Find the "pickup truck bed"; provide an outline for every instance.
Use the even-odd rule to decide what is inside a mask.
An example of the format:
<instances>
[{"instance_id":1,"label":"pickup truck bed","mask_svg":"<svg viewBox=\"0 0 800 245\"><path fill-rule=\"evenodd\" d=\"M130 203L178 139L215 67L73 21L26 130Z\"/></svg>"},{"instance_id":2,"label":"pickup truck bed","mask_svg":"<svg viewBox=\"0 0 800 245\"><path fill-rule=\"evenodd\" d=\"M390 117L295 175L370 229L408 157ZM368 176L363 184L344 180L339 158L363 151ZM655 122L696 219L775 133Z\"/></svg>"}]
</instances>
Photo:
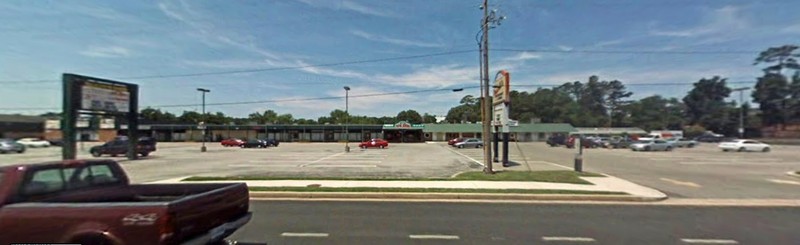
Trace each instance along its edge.
<instances>
[{"instance_id":1,"label":"pickup truck bed","mask_svg":"<svg viewBox=\"0 0 800 245\"><path fill-rule=\"evenodd\" d=\"M244 183L230 184L151 184L129 185L124 175L113 175L118 181L96 185L92 184L71 188L67 187L52 193L52 182L33 181L29 174L21 174L19 179L22 185L18 192L4 196L4 188L0 188L0 210L0 244L17 243L61 243L84 242L101 237L108 244L202 244L223 239L250 220L248 188ZM105 161L93 161L77 165L78 168L102 165L111 166L121 173L121 169L115 162ZM54 169L52 165L10 168L22 170L27 173ZM6 168L4 179L0 179L0 184L8 184L15 175ZM62 169L76 167L68 165L60 165ZM26 192L46 194L25 195ZM74 173L80 170L69 170Z\"/></svg>"}]
</instances>

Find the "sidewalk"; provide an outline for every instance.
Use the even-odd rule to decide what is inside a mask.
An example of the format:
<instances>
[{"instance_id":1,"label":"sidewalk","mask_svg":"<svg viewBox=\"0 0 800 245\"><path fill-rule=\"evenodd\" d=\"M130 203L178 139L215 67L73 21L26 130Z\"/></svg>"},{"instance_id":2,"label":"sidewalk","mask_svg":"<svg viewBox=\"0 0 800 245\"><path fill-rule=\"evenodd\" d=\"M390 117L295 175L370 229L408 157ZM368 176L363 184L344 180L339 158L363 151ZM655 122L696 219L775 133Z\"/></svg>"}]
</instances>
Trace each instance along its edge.
<instances>
[{"instance_id":1,"label":"sidewalk","mask_svg":"<svg viewBox=\"0 0 800 245\"><path fill-rule=\"evenodd\" d=\"M497 189L558 190L591 191L616 192L624 192L630 195L588 195L584 194L572 195L510 194L490 194L490 198L477 198L481 199L504 199L503 196L512 196L517 200L521 196L529 196L531 200L536 200L537 195L549 200L560 199L580 200L593 199L588 197L597 197L597 199L608 200L616 198L623 201L656 201L666 199L666 194L651 188L646 187L612 176L606 177L580 177L594 185L538 182L486 181L401 181L397 180L381 181L337 180L279 180L257 181L202 181L180 182L184 177L154 182L151 183L234 183L245 182L250 187L306 187L312 185L323 187L362 187L385 188L437 188L460 189ZM456 194L457 199L466 199L471 196L488 196L480 193ZM327 197L336 196L336 192L320 193L311 196L306 192L303 197L323 196ZM428 195L443 197L437 193L413 193L413 196ZM393 196L388 193L381 193L381 197ZM362 193L358 196L376 196ZM355 193L348 193L347 197L352 197ZM288 195L277 195L285 198ZM264 197L262 194L257 196Z\"/></svg>"}]
</instances>

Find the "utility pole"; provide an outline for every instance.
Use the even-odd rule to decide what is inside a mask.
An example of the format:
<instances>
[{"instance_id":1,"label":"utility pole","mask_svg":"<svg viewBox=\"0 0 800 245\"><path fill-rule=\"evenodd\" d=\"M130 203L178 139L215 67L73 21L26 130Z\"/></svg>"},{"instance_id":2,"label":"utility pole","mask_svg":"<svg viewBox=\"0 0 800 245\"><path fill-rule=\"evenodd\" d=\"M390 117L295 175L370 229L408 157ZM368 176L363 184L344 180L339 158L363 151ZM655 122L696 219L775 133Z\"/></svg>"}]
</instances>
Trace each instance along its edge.
<instances>
[{"instance_id":1,"label":"utility pole","mask_svg":"<svg viewBox=\"0 0 800 245\"><path fill-rule=\"evenodd\" d=\"M202 143L201 152L206 152L207 150L205 143L206 143L206 126L205 122L207 118L205 110L205 94L211 91L208 89L201 88L197 88L197 91L200 91L202 94L202 123L202 127L201 129L203 133L202 134L203 140L202 138Z\"/></svg>"},{"instance_id":2,"label":"utility pole","mask_svg":"<svg viewBox=\"0 0 800 245\"><path fill-rule=\"evenodd\" d=\"M483 67L482 85L483 89L482 100L482 135L484 155L484 161L485 167L484 172L488 174L493 174L491 144L489 137L491 128L491 119L490 115L491 109L491 104L488 100L489 96L489 83L488 79L489 75L489 56L488 52L489 34L489 19L488 0L484 0L482 6L484 13L481 25L483 33L483 42L482 46L483 60Z\"/></svg>"},{"instance_id":3,"label":"utility pole","mask_svg":"<svg viewBox=\"0 0 800 245\"><path fill-rule=\"evenodd\" d=\"M744 138L744 109L743 92L751 89L748 87L741 87L739 88L734 89L731 91L738 91L740 95L740 99L739 101L740 105L739 126L738 130L739 136L740 139Z\"/></svg>"},{"instance_id":4,"label":"utility pole","mask_svg":"<svg viewBox=\"0 0 800 245\"><path fill-rule=\"evenodd\" d=\"M345 106L346 104L345 111L345 139L345 152L350 152L349 141L349 127L348 129L349 113L348 111L349 107L349 92L350 88L349 86L345 86L343 87L346 93L346 101Z\"/></svg>"}]
</instances>

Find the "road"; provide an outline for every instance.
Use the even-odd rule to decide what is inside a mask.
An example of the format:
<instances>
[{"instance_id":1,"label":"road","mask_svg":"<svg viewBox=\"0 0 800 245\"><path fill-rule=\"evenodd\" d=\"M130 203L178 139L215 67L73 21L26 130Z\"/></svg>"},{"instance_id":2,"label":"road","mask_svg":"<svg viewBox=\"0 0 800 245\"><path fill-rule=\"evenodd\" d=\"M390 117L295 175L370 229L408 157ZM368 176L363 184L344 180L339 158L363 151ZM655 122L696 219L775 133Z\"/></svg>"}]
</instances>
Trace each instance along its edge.
<instances>
[{"instance_id":1,"label":"road","mask_svg":"<svg viewBox=\"0 0 800 245\"><path fill-rule=\"evenodd\" d=\"M800 178L789 176L785 172L800 169L799 146L773 146L772 151L768 153L754 152L722 152L716 148L716 144L703 144L692 149L680 148L670 152L633 152L628 149L584 149L584 170L608 174L659 190L674 198L777 199L800 199ZM550 147L541 142L519 143L519 147L512 143L510 149L511 160L517 162L510 170L527 170L525 160L534 168L546 165L563 169L572 169L576 150L562 147ZM460 149L459 151L468 157L480 160L482 156L480 149Z\"/></svg>"},{"instance_id":2,"label":"road","mask_svg":"<svg viewBox=\"0 0 800 245\"><path fill-rule=\"evenodd\" d=\"M615 205L458 203L315 201L252 201L251 206L255 219L231 237L239 241L264 242L271 244L772 244L800 244L800 208L695 207Z\"/></svg>"}]
</instances>

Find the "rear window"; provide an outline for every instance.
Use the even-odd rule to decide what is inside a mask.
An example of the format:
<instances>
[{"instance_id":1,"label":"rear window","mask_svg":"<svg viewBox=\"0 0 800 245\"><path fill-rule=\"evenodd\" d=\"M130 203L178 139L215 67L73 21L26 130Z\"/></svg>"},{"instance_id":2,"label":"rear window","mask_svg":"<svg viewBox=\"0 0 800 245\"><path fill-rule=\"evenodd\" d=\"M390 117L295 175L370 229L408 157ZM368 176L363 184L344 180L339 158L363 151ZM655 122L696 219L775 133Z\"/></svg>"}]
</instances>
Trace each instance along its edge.
<instances>
[{"instance_id":1,"label":"rear window","mask_svg":"<svg viewBox=\"0 0 800 245\"><path fill-rule=\"evenodd\" d=\"M88 187L105 185L110 184L118 184L121 180L118 173L112 170L110 166L106 164L93 164L78 167L52 168L35 170L27 175L21 190L22 195L30 196L50 194L65 190L73 190Z\"/></svg>"}]
</instances>

